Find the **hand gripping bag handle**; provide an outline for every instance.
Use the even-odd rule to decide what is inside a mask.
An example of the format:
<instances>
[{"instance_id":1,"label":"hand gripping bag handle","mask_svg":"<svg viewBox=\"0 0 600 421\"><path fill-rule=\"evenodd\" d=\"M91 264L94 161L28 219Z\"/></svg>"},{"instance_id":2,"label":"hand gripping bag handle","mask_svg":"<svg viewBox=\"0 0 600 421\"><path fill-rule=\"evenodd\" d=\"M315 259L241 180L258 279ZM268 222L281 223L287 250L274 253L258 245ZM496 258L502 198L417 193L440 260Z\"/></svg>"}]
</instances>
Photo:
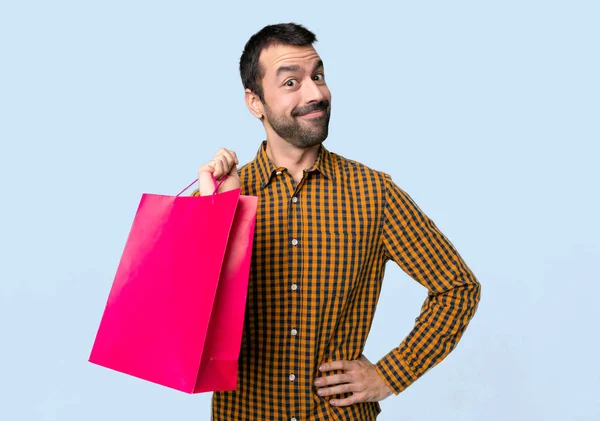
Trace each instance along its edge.
<instances>
[{"instance_id":1,"label":"hand gripping bag handle","mask_svg":"<svg viewBox=\"0 0 600 421\"><path fill-rule=\"evenodd\" d=\"M218 190L219 188L227 178L227 174L222 178L220 182L217 183L217 181L213 174L211 173L215 189L212 195L213 195L213 205L214 203L214 196L218 194ZM175 196L178 197L195 183L199 180L197 178L180 192Z\"/></svg>"}]
</instances>

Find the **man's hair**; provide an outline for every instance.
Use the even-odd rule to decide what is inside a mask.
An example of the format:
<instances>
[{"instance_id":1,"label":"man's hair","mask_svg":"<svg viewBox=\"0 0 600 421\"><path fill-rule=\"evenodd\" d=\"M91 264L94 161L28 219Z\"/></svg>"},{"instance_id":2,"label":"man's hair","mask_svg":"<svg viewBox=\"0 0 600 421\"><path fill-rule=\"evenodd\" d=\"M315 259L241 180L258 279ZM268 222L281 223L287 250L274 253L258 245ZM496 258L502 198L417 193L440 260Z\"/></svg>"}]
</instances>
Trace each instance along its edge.
<instances>
[{"instance_id":1,"label":"man's hair","mask_svg":"<svg viewBox=\"0 0 600 421\"><path fill-rule=\"evenodd\" d=\"M260 53L265 49L271 46L276 45L308 46L317 41L316 35L301 25L293 23L286 23L284 24L268 25L252 36L246 44L240 60L240 74L244 88L249 89L259 97L262 102L264 102L264 95L261 82L264 72L259 63Z\"/></svg>"}]
</instances>

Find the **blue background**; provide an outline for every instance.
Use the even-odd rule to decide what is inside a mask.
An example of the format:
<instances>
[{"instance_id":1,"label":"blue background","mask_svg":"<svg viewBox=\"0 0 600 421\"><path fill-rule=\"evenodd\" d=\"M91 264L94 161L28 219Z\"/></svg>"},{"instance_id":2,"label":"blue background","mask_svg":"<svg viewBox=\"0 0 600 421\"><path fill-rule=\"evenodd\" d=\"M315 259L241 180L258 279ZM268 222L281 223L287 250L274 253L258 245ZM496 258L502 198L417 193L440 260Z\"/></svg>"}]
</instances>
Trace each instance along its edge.
<instances>
[{"instance_id":1,"label":"blue background","mask_svg":"<svg viewBox=\"0 0 600 421\"><path fill-rule=\"evenodd\" d=\"M175 194L196 177L197 168L221 146L235 150L243 163L252 159L265 132L245 108L237 64L246 40L266 24L295 21L313 30L321 41L315 46L325 62L333 109L328 149L391 174L457 247L484 287L480 308L456 351L402 394L383 401L381 420L600 420L600 369L598 347L600 262L599 227L600 6L597 1L320 2L271 2L113 1L0 1L0 178L2 197L0 220L0 420L209 420L210 395L191 396L92 365L86 361L141 193ZM399 343L411 328L427 292L391 263L365 355L375 361Z\"/></svg>"}]
</instances>

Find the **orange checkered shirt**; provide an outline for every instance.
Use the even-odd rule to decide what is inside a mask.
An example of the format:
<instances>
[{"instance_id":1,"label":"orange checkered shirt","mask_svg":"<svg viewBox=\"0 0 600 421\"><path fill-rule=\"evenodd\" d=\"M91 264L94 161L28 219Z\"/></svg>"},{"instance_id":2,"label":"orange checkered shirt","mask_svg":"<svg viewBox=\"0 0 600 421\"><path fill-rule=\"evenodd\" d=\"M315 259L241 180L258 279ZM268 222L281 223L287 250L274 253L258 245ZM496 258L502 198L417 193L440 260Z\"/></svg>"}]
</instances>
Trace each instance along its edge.
<instances>
[{"instance_id":1,"label":"orange checkered shirt","mask_svg":"<svg viewBox=\"0 0 600 421\"><path fill-rule=\"evenodd\" d=\"M285 168L277 168L267 157L264 141L255 159L239 170L243 194L259 197L244 330L236 391L213 393L213 420L218 421L261 421L374 420L381 409L376 402L360 403L345 407L333 407L328 402L330 398L317 396L314 380L321 375L317 368L325 361L358 359L363 351L373 319L387 261L392 260L429 291L413 330L402 342L376 363L376 371L397 395L453 350L476 311L480 295L480 284L450 242L404 191L395 185L389 176L330 152L321 146L315 165L304 172L301 182L297 184Z\"/></svg>"}]
</instances>

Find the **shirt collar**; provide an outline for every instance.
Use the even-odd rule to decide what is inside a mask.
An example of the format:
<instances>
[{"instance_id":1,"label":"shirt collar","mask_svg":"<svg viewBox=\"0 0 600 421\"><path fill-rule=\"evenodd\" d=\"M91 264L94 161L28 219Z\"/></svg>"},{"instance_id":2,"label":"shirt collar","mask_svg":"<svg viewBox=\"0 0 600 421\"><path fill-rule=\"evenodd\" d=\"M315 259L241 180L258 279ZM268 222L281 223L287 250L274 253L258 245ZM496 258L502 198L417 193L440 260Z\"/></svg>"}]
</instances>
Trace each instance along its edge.
<instances>
[{"instance_id":1,"label":"shirt collar","mask_svg":"<svg viewBox=\"0 0 600 421\"><path fill-rule=\"evenodd\" d=\"M276 173L283 170L285 168L276 167L267 156L266 147L267 142L263 141L258 150L255 161L258 167L261 180L261 186L265 187ZM313 165L305 171L310 172L317 171L333 181L334 177L332 155L321 143L317 157Z\"/></svg>"}]
</instances>

